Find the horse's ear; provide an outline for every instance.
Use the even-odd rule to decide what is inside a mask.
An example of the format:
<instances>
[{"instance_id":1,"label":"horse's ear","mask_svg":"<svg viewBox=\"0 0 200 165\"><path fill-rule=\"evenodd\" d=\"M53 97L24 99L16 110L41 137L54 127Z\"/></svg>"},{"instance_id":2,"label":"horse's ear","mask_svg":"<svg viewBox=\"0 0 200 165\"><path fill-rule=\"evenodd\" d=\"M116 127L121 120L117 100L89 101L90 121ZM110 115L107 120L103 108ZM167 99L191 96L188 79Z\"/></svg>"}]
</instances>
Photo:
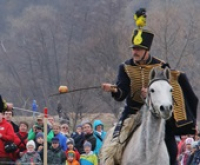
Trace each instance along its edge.
<instances>
[{"instance_id":1,"label":"horse's ear","mask_svg":"<svg viewBox=\"0 0 200 165\"><path fill-rule=\"evenodd\" d=\"M164 75L166 78L166 79L170 80L171 78L171 74L170 69L166 67L164 71Z\"/></svg>"},{"instance_id":2,"label":"horse's ear","mask_svg":"<svg viewBox=\"0 0 200 165\"><path fill-rule=\"evenodd\" d=\"M155 68L153 68L150 73L149 76L149 80L150 80L154 79L156 75L156 71Z\"/></svg>"}]
</instances>

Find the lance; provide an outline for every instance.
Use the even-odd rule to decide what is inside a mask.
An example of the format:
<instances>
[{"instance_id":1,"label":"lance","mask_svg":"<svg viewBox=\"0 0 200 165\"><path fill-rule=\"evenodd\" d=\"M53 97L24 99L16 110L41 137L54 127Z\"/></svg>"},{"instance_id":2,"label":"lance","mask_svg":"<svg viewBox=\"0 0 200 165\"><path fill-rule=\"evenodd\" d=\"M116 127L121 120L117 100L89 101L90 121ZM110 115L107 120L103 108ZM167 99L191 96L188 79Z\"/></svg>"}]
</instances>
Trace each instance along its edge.
<instances>
[{"instance_id":1,"label":"lance","mask_svg":"<svg viewBox=\"0 0 200 165\"><path fill-rule=\"evenodd\" d=\"M49 97L57 96L60 95L70 93L81 91L95 89L101 88L101 87L99 84L98 86L94 86L88 87L79 88L71 90L70 89L69 91L67 86L60 86L59 88L59 92L58 93L50 94ZM116 88L117 86L116 85L112 85L111 87Z\"/></svg>"}]
</instances>

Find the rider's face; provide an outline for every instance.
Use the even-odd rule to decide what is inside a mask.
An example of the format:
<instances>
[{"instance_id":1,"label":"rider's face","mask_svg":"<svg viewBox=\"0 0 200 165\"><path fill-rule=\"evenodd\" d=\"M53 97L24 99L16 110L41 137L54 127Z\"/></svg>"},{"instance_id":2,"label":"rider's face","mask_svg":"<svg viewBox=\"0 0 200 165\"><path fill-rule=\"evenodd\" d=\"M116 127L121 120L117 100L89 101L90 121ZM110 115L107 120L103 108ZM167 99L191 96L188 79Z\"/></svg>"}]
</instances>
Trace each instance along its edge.
<instances>
[{"instance_id":1,"label":"rider's face","mask_svg":"<svg viewBox=\"0 0 200 165\"><path fill-rule=\"evenodd\" d=\"M133 57L134 61L140 61L143 57L146 52L146 50L142 48L138 47L134 47L132 50ZM143 60L146 60L146 56L145 59Z\"/></svg>"}]
</instances>

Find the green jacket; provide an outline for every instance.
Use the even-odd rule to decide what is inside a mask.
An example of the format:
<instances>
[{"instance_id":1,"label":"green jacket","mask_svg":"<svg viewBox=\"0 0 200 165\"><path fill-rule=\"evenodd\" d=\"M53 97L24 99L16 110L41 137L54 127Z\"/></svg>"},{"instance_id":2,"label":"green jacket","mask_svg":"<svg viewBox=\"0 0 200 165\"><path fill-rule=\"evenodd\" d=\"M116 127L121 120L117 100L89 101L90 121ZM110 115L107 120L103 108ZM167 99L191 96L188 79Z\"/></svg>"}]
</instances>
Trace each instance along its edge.
<instances>
[{"instance_id":1,"label":"green jacket","mask_svg":"<svg viewBox=\"0 0 200 165\"><path fill-rule=\"evenodd\" d=\"M51 147L49 151L48 149L47 156L47 163L49 164L64 165L66 164L66 158L67 160L66 155L66 153L62 150L60 146L56 149L55 149Z\"/></svg>"},{"instance_id":2,"label":"green jacket","mask_svg":"<svg viewBox=\"0 0 200 165\"><path fill-rule=\"evenodd\" d=\"M51 139L54 137L53 130L52 132L50 128L47 124L47 132L48 132L47 136L47 140L50 144L51 143ZM30 129L28 133L28 141L31 140L35 140L36 137L36 133L32 130L34 129ZM43 126L42 129L43 131ZM37 123L36 124L37 126Z\"/></svg>"}]
</instances>

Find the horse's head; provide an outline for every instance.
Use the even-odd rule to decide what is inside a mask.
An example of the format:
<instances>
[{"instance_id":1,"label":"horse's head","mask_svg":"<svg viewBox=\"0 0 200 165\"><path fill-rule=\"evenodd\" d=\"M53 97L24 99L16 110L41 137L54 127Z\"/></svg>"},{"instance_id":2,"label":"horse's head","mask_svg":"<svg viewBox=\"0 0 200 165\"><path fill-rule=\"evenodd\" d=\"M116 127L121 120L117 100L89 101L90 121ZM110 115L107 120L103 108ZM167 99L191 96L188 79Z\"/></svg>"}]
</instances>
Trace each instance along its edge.
<instances>
[{"instance_id":1,"label":"horse's head","mask_svg":"<svg viewBox=\"0 0 200 165\"><path fill-rule=\"evenodd\" d=\"M147 103L147 104L152 107L150 108L154 116L160 117L164 119L168 119L172 116L173 108L173 107L172 86L169 83L170 75L171 77L170 71L168 68L164 69L164 70L160 68L156 67L157 68L153 68L149 75L150 79L148 88Z\"/></svg>"}]
</instances>

